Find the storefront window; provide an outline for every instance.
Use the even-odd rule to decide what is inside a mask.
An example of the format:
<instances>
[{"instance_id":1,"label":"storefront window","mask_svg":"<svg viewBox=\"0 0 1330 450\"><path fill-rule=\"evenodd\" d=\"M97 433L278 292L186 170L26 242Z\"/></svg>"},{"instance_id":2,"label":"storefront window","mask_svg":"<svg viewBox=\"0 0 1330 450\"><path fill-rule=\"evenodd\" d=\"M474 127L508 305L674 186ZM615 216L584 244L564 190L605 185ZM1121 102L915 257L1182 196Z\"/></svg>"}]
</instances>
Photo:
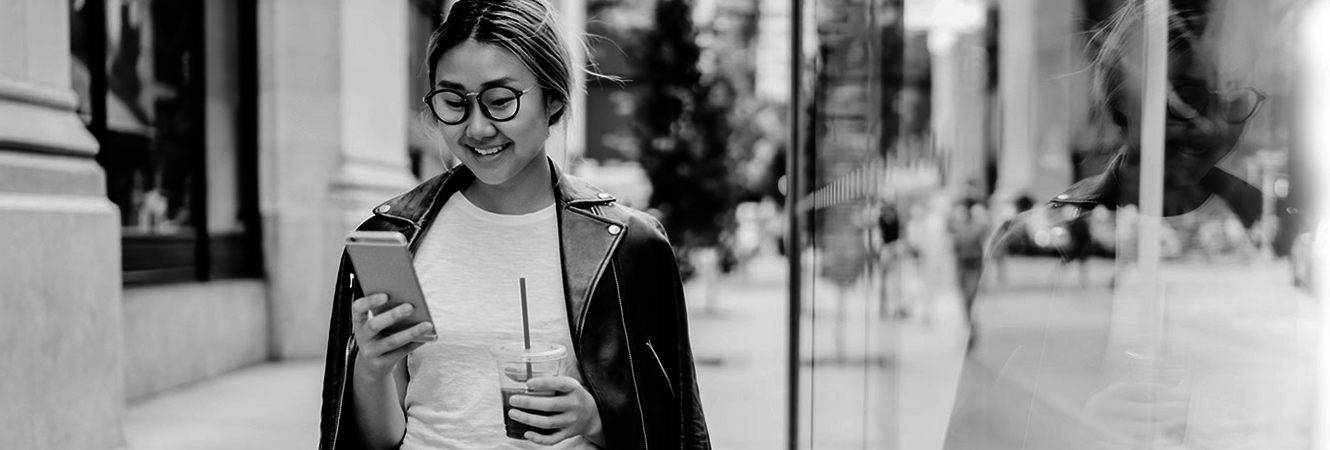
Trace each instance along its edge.
<instances>
[{"instance_id":1,"label":"storefront window","mask_svg":"<svg viewBox=\"0 0 1330 450\"><path fill-rule=\"evenodd\" d=\"M1306 1L1174 0L986 0L832 1L805 1L804 39L795 98L801 115L793 246L792 296L798 367L797 440L790 448L1100 449L1119 448L1312 448L1320 308L1315 302L1314 230L1306 165L1315 150L1299 146L1297 33Z\"/></svg>"},{"instance_id":2,"label":"storefront window","mask_svg":"<svg viewBox=\"0 0 1330 450\"><path fill-rule=\"evenodd\" d=\"M71 0L73 69L80 115L101 144L97 159L106 171L108 195L120 210L123 245L123 269L126 283L201 279L262 274L258 258L256 166L256 86L254 74L253 2L180 2L145 0Z\"/></svg>"}]
</instances>

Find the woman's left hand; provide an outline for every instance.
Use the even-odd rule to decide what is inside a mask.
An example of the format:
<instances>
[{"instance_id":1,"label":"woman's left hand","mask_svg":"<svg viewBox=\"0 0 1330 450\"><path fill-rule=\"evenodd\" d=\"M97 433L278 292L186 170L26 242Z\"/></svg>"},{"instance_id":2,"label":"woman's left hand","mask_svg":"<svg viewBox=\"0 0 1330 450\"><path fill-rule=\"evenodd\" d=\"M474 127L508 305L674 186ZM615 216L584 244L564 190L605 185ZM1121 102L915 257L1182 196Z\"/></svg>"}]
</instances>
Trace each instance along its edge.
<instances>
[{"instance_id":1,"label":"woman's left hand","mask_svg":"<svg viewBox=\"0 0 1330 450\"><path fill-rule=\"evenodd\" d=\"M557 430L549 435L528 431L524 437L529 441L544 445L553 445L575 436L582 436L595 444L603 447L602 426L597 406L591 394L573 378L565 376L532 378L527 384L528 389L535 391L556 391L555 396L543 397L520 395L511 396L510 402L514 408L508 414L515 420L536 427ZM539 411L551 414L548 417L520 411L515 408Z\"/></svg>"}]
</instances>

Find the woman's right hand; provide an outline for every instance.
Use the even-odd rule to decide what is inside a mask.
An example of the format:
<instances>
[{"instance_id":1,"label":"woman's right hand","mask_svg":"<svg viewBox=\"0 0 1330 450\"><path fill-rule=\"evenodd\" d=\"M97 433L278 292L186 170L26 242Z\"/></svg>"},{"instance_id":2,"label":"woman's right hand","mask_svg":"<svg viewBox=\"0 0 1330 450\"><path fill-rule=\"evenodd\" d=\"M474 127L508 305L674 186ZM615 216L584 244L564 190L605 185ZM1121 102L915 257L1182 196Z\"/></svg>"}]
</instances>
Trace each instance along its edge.
<instances>
[{"instance_id":1,"label":"woman's right hand","mask_svg":"<svg viewBox=\"0 0 1330 450\"><path fill-rule=\"evenodd\" d=\"M380 293L371 295L354 300L352 304L352 323L357 345L359 349L355 370L358 375L372 379L382 379L390 376L398 363L409 353L427 342L438 339L430 322L424 322L410 328L391 334L385 334L384 330L412 314L413 308L410 304L403 304L370 318L370 310L384 305L388 300L388 295Z\"/></svg>"}]
</instances>

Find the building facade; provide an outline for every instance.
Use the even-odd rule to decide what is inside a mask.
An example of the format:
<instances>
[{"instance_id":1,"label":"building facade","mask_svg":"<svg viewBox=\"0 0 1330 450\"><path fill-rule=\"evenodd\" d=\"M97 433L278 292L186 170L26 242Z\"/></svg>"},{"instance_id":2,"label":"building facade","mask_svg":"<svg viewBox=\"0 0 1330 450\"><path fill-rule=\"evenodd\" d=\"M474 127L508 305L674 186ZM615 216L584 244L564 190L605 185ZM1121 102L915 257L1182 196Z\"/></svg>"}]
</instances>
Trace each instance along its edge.
<instances>
[{"instance_id":1,"label":"building facade","mask_svg":"<svg viewBox=\"0 0 1330 450\"><path fill-rule=\"evenodd\" d=\"M0 316L7 374L0 378L0 441L14 448L111 449L123 446L121 424L125 403L243 367L272 360L321 359L325 349L333 279L344 235L370 214L371 208L443 169L441 144L421 137L419 98L424 90L421 64L426 38L450 3L445 0L205 0L191 3L160 0L0 0L0 171L0 245L8 256L0 266L1 304L13 313ZM578 113L566 132L551 138L556 160L581 151ZM569 24L580 24L582 14L566 14Z\"/></svg>"}]
</instances>

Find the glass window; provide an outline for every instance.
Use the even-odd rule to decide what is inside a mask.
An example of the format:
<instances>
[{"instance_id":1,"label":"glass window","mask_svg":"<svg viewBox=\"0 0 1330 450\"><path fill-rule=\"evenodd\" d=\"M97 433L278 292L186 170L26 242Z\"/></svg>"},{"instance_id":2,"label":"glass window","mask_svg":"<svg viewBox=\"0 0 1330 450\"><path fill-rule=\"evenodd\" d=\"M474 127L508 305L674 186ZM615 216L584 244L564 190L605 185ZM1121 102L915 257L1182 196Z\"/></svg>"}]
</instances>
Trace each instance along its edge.
<instances>
[{"instance_id":1,"label":"glass window","mask_svg":"<svg viewBox=\"0 0 1330 450\"><path fill-rule=\"evenodd\" d=\"M123 270L126 283L260 275L256 177L257 122L253 2L181 2L142 0L71 0L73 69L80 114L102 146L97 159L106 171L108 197L120 208L123 243Z\"/></svg>"},{"instance_id":2,"label":"glass window","mask_svg":"<svg viewBox=\"0 0 1330 450\"><path fill-rule=\"evenodd\" d=\"M833 1L803 1L803 41L792 39L801 63L792 97L800 118L793 229L792 294L798 343L796 448L1095 449L1124 448L1311 448L1320 307L1314 301L1313 221L1307 218L1312 150L1300 146L1297 44L1305 1L1179 0L983 0Z\"/></svg>"}]
</instances>

